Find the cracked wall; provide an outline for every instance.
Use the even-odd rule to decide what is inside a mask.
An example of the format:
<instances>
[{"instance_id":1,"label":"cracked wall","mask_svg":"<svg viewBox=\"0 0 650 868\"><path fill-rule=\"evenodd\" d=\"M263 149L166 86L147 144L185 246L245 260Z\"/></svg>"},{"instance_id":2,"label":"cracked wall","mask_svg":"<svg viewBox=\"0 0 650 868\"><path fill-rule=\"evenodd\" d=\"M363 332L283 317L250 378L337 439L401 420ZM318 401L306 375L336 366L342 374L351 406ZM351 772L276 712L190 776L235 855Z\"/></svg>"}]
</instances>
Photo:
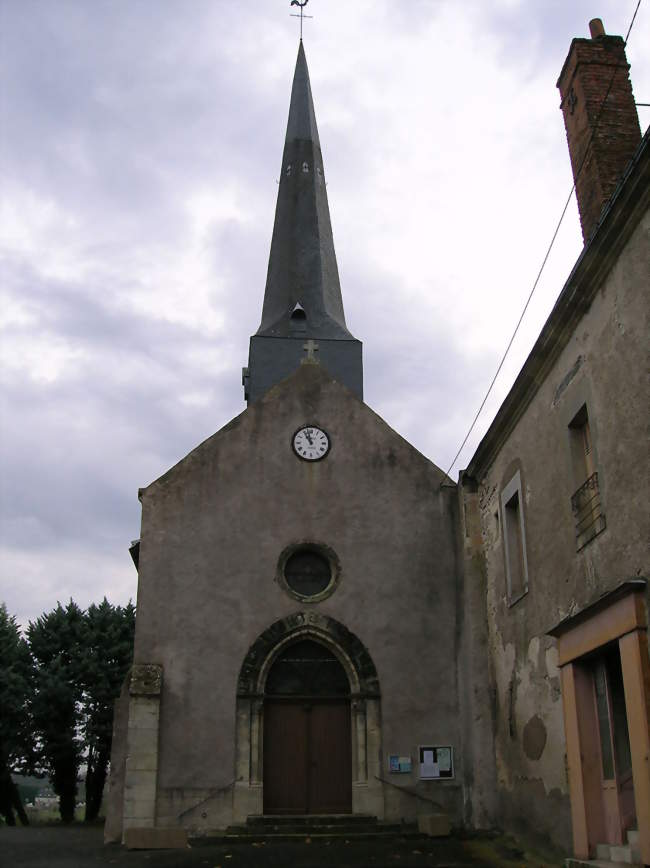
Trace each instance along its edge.
<instances>
[{"instance_id":1,"label":"cracked wall","mask_svg":"<svg viewBox=\"0 0 650 868\"><path fill-rule=\"evenodd\" d=\"M647 282L650 271L650 217L646 213L630 236L622 252L577 324L558 323L554 339L565 344L510 432L503 439L492 462L476 474L476 501L487 581L486 609L495 719L495 755L500 824L514 832L543 836L567 850L572 846L562 702L555 640L545 635L560 620L581 609L624 580L647 572L648 511L639 484L639 462L646 459L640 444L647 442L647 430L644 372L647 368ZM571 500L575 487L568 426L583 406L587 406L606 528L578 550ZM509 594L504 548L515 538L504 535L504 507L500 495L518 472L522 483L517 507L522 516L529 585L526 593L515 601Z\"/></svg>"}]
</instances>

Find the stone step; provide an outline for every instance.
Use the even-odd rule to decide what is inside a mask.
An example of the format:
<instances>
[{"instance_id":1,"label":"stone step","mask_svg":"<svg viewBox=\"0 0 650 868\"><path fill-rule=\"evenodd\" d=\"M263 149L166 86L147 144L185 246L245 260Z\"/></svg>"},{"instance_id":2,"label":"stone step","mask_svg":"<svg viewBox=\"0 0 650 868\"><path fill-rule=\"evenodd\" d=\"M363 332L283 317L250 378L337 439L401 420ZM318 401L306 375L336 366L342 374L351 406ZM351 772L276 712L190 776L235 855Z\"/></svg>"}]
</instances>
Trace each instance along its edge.
<instances>
[{"instance_id":1,"label":"stone step","mask_svg":"<svg viewBox=\"0 0 650 868\"><path fill-rule=\"evenodd\" d=\"M342 839L355 840L397 837L422 837L415 824L380 823L376 817L360 815L265 815L248 817L245 825L232 825L225 831L224 840L238 840L251 842L293 840L302 840L308 837L312 839Z\"/></svg>"},{"instance_id":2,"label":"stone step","mask_svg":"<svg viewBox=\"0 0 650 868\"><path fill-rule=\"evenodd\" d=\"M333 825L321 824L313 826L297 824L297 825L284 824L280 826L259 826L255 827L241 826L230 826L228 831L232 830L241 833L258 835L287 833L298 834L338 834L357 833L389 832L393 834L399 834L403 827L399 824L392 824L385 826L379 826L375 824L357 824L353 825L339 824Z\"/></svg>"},{"instance_id":3,"label":"stone step","mask_svg":"<svg viewBox=\"0 0 650 868\"><path fill-rule=\"evenodd\" d=\"M610 848L609 844L600 843L596 845L596 858L603 861L611 861Z\"/></svg>"},{"instance_id":4,"label":"stone step","mask_svg":"<svg viewBox=\"0 0 650 868\"><path fill-rule=\"evenodd\" d=\"M633 864L641 864L641 859L640 842L639 831L631 829L627 831L627 841L628 845L631 849Z\"/></svg>"},{"instance_id":5,"label":"stone step","mask_svg":"<svg viewBox=\"0 0 650 868\"><path fill-rule=\"evenodd\" d=\"M638 865L640 862L640 854L638 848L629 843L624 845L604 844L596 844L596 856L598 860L613 862L630 865Z\"/></svg>"},{"instance_id":6,"label":"stone step","mask_svg":"<svg viewBox=\"0 0 650 868\"><path fill-rule=\"evenodd\" d=\"M274 830L262 829L253 831L248 826L230 826L222 836L212 836L192 840L192 844L223 843L255 843L291 841L303 841L307 838L314 841L335 840L355 841L379 839L393 839L401 837L417 840L428 837L418 832L417 827L394 824L372 824L365 827L359 824L349 827L339 825L310 827L306 826L294 827L287 826Z\"/></svg>"},{"instance_id":7,"label":"stone step","mask_svg":"<svg viewBox=\"0 0 650 868\"><path fill-rule=\"evenodd\" d=\"M586 860L570 857L565 860L565 868L629 868L630 863L598 859L594 860Z\"/></svg>"},{"instance_id":8,"label":"stone step","mask_svg":"<svg viewBox=\"0 0 650 868\"><path fill-rule=\"evenodd\" d=\"M345 831L338 829L334 831L313 831L291 832L285 831L260 834L248 832L239 832L228 830L223 837L224 841L240 840L250 843L268 841L304 841L307 837L311 840L339 840L352 841L382 839L394 839L398 837L406 837L416 839L424 839L428 837L415 830L397 832L379 829L362 831Z\"/></svg>"},{"instance_id":9,"label":"stone step","mask_svg":"<svg viewBox=\"0 0 650 868\"><path fill-rule=\"evenodd\" d=\"M249 815L245 823L248 827L296 825L306 826L331 825L357 825L378 824L377 817L369 815L346 814L300 815L283 814L281 815Z\"/></svg>"},{"instance_id":10,"label":"stone step","mask_svg":"<svg viewBox=\"0 0 650 868\"><path fill-rule=\"evenodd\" d=\"M300 836L311 835L334 835L338 837L351 834L367 834L400 835L404 831L410 832L416 831L415 826L405 830L401 824L392 824L384 826L358 824L353 826L339 825L297 826L287 825L272 827L255 828L245 827L230 827L226 830L226 834L245 834L258 836L263 835L291 834Z\"/></svg>"},{"instance_id":11,"label":"stone step","mask_svg":"<svg viewBox=\"0 0 650 868\"><path fill-rule=\"evenodd\" d=\"M610 845L610 860L630 865L638 864L637 859L632 847L628 844L626 845Z\"/></svg>"}]
</instances>

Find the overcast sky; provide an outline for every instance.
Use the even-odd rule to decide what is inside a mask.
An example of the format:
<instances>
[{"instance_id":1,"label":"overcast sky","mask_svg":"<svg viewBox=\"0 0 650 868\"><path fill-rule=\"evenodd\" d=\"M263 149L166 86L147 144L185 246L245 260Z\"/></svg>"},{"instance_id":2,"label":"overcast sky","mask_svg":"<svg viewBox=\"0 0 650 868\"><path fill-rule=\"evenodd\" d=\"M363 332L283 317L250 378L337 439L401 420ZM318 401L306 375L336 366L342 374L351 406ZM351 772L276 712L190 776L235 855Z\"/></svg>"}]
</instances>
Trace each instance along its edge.
<instances>
[{"instance_id":1,"label":"overcast sky","mask_svg":"<svg viewBox=\"0 0 650 868\"><path fill-rule=\"evenodd\" d=\"M138 487L147 485L244 408L241 376L250 337L259 324L298 31L287 0L0 0L0 135L2 182L1 286L2 290L2 532L0 597L22 623L72 596L82 607L107 595L113 603L135 598L137 576L128 555L128 543L139 536ZM600 15L608 32L625 35L637 0L310 0L304 36L327 175L329 199L348 327L364 343L365 399L388 423L446 471L477 409L524 304L572 182L556 81L573 36L588 36L588 19ZM519 370L583 246L573 202L545 274L494 394L451 476L464 467ZM643 2L627 48L636 98L650 103L650 3ZM639 109L642 129L650 123L649 109Z\"/></svg>"}]
</instances>

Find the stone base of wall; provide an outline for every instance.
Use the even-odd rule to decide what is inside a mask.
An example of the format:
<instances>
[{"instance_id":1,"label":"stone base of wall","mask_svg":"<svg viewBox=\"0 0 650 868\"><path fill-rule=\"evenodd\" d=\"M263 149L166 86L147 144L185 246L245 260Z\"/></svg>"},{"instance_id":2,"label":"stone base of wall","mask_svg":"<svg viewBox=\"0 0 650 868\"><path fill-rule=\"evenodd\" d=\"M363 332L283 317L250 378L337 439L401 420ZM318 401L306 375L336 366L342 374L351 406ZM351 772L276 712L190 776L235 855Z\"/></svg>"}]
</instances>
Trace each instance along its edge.
<instances>
[{"instance_id":1,"label":"stone base of wall","mask_svg":"<svg viewBox=\"0 0 650 868\"><path fill-rule=\"evenodd\" d=\"M187 849L189 846L185 830L179 827L171 828L154 828L130 827L124 831L124 843L127 849Z\"/></svg>"},{"instance_id":2,"label":"stone base of wall","mask_svg":"<svg viewBox=\"0 0 650 868\"><path fill-rule=\"evenodd\" d=\"M519 780L514 790L500 790L501 811L499 821L499 826L525 843L541 848L551 846L567 853L572 851L571 816L569 797L556 791L546 794L541 781L525 781Z\"/></svg>"},{"instance_id":3,"label":"stone base of wall","mask_svg":"<svg viewBox=\"0 0 650 868\"><path fill-rule=\"evenodd\" d=\"M159 788L156 809L156 823L164 827L182 826L190 836L197 835L218 834L233 823L233 784L213 789L184 787L176 788Z\"/></svg>"},{"instance_id":4,"label":"stone base of wall","mask_svg":"<svg viewBox=\"0 0 650 868\"><path fill-rule=\"evenodd\" d=\"M418 815L418 831L431 837L446 837L450 835L451 831L451 824L449 816L445 814L431 814L427 815Z\"/></svg>"},{"instance_id":5,"label":"stone base of wall","mask_svg":"<svg viewBox=\"0 0 650 868\"><path fill-rule=\"evenodd\" d=\"M123 816L126 761L126 752L129 706L129 690L130 674L128 672L121 693L114 705L113 732L110 768L105 804L106 818L104 828L104 843L121 843L123 831Z\"/></svg>"}]
</instances>

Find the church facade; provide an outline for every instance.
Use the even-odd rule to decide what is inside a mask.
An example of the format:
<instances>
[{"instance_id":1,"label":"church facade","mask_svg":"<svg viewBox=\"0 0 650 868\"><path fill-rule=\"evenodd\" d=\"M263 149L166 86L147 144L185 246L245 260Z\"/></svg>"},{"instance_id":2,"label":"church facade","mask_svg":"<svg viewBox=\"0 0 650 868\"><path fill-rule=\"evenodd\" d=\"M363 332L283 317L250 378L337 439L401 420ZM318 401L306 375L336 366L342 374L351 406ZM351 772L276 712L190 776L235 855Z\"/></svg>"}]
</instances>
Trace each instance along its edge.
<instances>
[{"instance_id":1,"label":"church facade","mask_svg":"<svg viewBox=\"0 0 650 868\"><path fill-rule=\"evenodd\" d=\"M295 70L261 325L252 338L243 380L248 408L142 491L142 537L133 550L139 581L134 667L117 704L106 838L120 841L132 831L178 828L203 835L259 815L357 814L399 822L434 813L445 814L453 827L534 830L585 857L601 843L624 844L628 829L638 828L645 861L650 861L648 704L647 591L643 577L648 514L629 503L643 434L642 326L648 307L648 146L632 139L618 161L615 189L601 191L585 248L517 382L457 486L363 403L362 344L347 330L330 223L324 167L302 41ZM590 123L581 69L593 73L595 55L606 51L605 72L623 40L598 33L590 40L575 40L566 64L571 78L562 106L580 100L576 121ZM607 739L592 741L593 757L584 768L585 739L578 722L590 710L596 730L606 728L598 690L606 692L614 783L595 769ZM595 136L588 143L589 191L602 177ZM584 147L584 129L572 144L573 109L566 108L569 148ZM587 441L598 459L584 459ZM609 830L603 837L594 810Z\"/></svg>"}]
</instances>

